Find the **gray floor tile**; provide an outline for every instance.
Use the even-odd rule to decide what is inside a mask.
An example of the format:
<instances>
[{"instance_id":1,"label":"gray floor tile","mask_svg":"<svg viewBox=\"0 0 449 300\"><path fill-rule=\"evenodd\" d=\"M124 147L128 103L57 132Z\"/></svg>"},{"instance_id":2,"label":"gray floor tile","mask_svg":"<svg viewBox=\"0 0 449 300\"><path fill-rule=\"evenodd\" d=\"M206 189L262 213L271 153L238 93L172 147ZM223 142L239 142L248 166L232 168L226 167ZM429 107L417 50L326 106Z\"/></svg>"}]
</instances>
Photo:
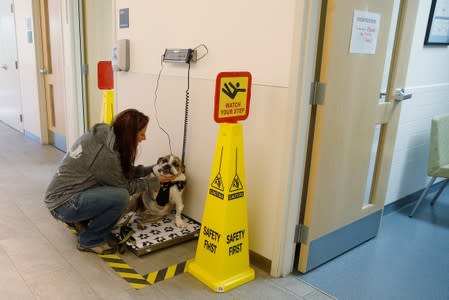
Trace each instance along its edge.
<instances>
[{"instance_id":1,"label":"gray floor tile","mask_svg":"<svg viewBox=\"0 0 449 300\"><path fill-rule=\"evenodd\" d=\"M70 266L54 247L52 247L44 237L20 238L16 237L16 238L5 239L0 241L0 245L8 255L18 271L25 280L32 277L68 268Z\"/></svg>"},{"instance_id":2,"label":"gray floor tile","mask_svg":"<svg viewBox=\"0 0 449 300\"><path fill-rule=\"evenodd\" d=\"M71 266L74 269L78 272L79 276L83 278L100 297L107 299L122 292L130 288L131 286L114 272L112 268L105 264L100 257L92 253L81 252L73 247L73 248L64 252L63 256Z\"/></svg>"},{"instance_id":3,"label":"gray floor tile","mask_svg":"<svg viewBox=\"0 0 449 300\"><path fill-rule=\"evenodd\" d=\"M284 278L273 279L272 282L274 284L289 291L298 296L303 297L308 294L316 290L313 287L299 279L294 276L289 275L291 276Z\"/></svg>"},{"instance_id":4,"label":"gray floor tile","mask_svg":"<svg viewBox=\"0 0 449 300\"><path fill-rule=\"evenodd\" d=\"M91 288L87 281L81 278L79 274L71 268L63 269L33 277L27 280L28 285L37 299L79 299L85 299L89 300L100 299Z\"/></svg>"},{"instance_id":5,"label":"gray floor tile","mask_svg":"<svg viewBox=\"0 0 449 300\"><path fill-rule=\"evenodd\" d=\"M6 253L3 248L0 247L0 261L1 269L0 273L1 291L1 297L4 299L33 299L33 294L21 276L17 271L14 265Z\"/></svg>"}]
</instances>

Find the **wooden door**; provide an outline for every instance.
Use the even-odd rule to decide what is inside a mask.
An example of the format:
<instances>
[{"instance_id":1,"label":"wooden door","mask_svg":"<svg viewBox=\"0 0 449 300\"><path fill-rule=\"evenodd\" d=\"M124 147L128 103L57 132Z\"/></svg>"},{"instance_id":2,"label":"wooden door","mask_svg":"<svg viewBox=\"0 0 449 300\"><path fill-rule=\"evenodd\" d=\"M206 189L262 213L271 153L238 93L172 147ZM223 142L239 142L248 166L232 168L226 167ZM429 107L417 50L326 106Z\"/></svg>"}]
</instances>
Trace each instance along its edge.
<instances>
[{"instance_id":1,"label":"wooden door","mask_svg":"<svg viewBox=\"0 0 449 300\"><path fill-rule=\"evenodd\" d=\"M383 209L400 111L402 102L394 100L397 89L404 87L417 10L418 1L401 1L397 26L393 33L395 42L391 63L385 67L390 68L386 98L378 97L381 89L390 31L394 1L329 0L323 2L325 21L322 27L322 46L319 50L320 56L317 68L317 77L324 91L324 102L316 106L313 140L311 148L310 167L308 176L304 210L302 214L302 232L298 268L299 272L306 272L316 267L375 236L379 230Z\"/></svg>"},{"instance_id":2,"label":"wooden door","mask_svg":"<svg viewBox=\"0 0 449 300\"><path fill-rule=\"evenodd\" d=\"M64 64L62 30L62 5L60 0L40 0L41 23L43 51L43 64L40 68L40 73L44 76L45 92L49 138L49 142L62 150L66 151L65 128L66 113L65 102L64 71Z\"/></svg>"}]
</instances>

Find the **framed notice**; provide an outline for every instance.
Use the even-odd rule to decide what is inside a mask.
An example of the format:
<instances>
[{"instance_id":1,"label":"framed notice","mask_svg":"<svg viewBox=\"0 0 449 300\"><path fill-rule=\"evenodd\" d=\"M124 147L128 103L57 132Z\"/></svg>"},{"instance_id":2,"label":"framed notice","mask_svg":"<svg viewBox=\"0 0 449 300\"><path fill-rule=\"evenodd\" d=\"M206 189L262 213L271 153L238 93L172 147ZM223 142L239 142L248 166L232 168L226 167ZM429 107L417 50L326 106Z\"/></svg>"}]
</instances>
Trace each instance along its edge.
<instances>
[{"instance_id":1,"label":"framed notice","mask_svg":"<svg viewBox=\"0 0 449 300\"><path fill-rule=\"evenodd\" d=\"M426 45L449 45L449 0L432 0L426 32L424 43Z\"/></svg>"}]
</instances>

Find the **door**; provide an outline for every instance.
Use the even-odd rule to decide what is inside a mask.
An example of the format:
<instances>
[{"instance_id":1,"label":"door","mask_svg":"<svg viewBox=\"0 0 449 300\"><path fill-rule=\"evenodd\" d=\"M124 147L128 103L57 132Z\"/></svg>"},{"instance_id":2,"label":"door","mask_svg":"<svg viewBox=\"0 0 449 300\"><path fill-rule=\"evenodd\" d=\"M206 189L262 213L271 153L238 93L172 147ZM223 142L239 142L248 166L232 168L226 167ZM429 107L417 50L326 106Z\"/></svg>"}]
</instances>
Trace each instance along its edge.
<instances>
[{"instance_id":1,"label":"door","mask_svg":"<svg viewBox=\"0 0 449 300\"><path fill-rule=\"evenodd\" d=\"M65 96L63 60L62 20L61 1L57 0L40 0L41 31L43 49L43 66L40 67L40 72L44 77L45 93L47 113L47 123L49 138L49 142L61 150L66 151L66 141L65 122L66 118L65 109Z\"/></svg>"},{"instance_id":2,"label":"door","mask_svg":"<svg viewBox=\"0 0 449 300\"><path fill-rule=\"evenodd\" d=\"M323 1L322 15L325 20L321 27L321 39L316 74L324 93L323 102L315 107L314 121L311 127L313 136L310 151L310 167L308 172L301 216L302 230L298 267L299 272L306 272L316 267L375 236L379 230L383 209L401 105L401 101L395 101L396 89L404 87L417 10L418 1L400 1L399 9L396 30L389 31L395 1L357 0L340 1L336 0ZM385 64L389 70L386 97L380 97ZM388 38L395 39L391 62L386 64Z\"/></svg>"},{"instance_id":3,"label":"door","mask_svg":"<svg viewBox=\"0 0 449 300\"><path fill-rule=\"evenodd\" d=\"M12 127L22 132L23 132L22 109L18 63L16 36L13 2L11 1L4 0L0 2L0 37L1 41L0 46L0 120Z\"/></svg>"}]
</instances>

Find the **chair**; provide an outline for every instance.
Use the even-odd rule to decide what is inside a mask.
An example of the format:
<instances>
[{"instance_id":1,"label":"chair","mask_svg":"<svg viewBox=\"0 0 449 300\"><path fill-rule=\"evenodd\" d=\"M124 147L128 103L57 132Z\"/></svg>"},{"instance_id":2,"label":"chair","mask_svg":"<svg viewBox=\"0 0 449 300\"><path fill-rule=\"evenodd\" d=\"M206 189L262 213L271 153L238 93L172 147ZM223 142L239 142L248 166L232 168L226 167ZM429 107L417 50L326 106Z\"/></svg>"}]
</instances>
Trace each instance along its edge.
<instances>
[{"instance_id":1,"label":"chair","mask_svg":"<svg viewBox=\"0 0 449 300\"><path fill-rule=\"evenodd\" d=\"M431 130L431 134L429 154L429 158L428 175L432 177L430 181L419 198L409 216L412 217L420 204L435 181L437 177L441 177L449 179L449 114L445 114L432 117ZM430 204L433 205L449 182L447 179L446 181L433 198Z\"/></svg>"}]
</instances>

